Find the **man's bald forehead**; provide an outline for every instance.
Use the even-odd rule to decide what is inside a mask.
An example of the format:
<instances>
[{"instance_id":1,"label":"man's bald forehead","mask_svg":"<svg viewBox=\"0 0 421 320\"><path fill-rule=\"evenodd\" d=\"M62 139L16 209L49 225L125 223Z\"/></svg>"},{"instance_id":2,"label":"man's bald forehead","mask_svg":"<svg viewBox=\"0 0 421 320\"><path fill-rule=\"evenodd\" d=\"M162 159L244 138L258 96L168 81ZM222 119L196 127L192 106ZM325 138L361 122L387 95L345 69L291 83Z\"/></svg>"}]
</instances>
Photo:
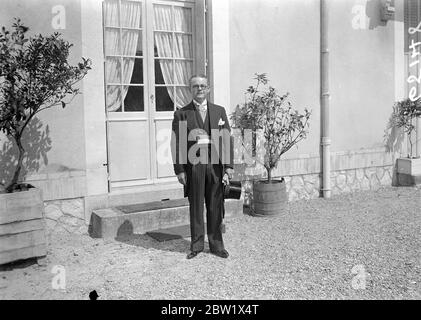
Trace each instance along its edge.
<instances>
[{"instance_id":1,"label":"man's bald forehead","mask_svg":"<svg viewBox=\"0 0 421 320\"><path fill-rule=\"evenodd\" d=\"M206 80L206 83L208 83L208 79L207 79L206 75L200 74L196 75L194 75L190 77L189 82L190 86L192 83L193 79L196 79L197 78Z\"/></svg>"}]
</instances>

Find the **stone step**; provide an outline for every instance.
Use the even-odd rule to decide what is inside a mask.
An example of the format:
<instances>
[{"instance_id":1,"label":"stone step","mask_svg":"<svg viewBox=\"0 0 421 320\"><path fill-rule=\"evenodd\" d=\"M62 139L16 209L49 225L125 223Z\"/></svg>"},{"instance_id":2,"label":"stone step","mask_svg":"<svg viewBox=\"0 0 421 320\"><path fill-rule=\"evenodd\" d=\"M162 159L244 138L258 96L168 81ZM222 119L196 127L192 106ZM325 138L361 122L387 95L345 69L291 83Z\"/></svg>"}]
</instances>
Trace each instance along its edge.
<instances>
[{"instance_id":1,"label":"stone step","mask_svg":"<svg viewBox=\"0 0 421 320\"><path fill-rule=\"evenodd\" d=\"M93 210L91 218L91 236L95 238L112 239L122 236L137 234L144 234L150 231L180 226L189 224L189 208L187 199L183 198L163 201L157 201L146 203L132 205L112 207L104 209ZM225 220L243 214L243 200L226 199L225 202ZM206 217L206 208L204 211L204 217Z\"/></svg>"}]
</instances>

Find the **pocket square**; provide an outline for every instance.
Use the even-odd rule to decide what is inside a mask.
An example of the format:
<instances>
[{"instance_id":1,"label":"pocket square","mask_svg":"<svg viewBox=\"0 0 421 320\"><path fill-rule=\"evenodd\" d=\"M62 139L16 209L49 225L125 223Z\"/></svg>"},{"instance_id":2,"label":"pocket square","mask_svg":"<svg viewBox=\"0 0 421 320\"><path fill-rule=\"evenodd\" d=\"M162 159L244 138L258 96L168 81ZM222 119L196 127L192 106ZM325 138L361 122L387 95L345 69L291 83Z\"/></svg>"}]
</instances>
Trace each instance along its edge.
<instances>
[{"instance_id":1,"label":"pocket square","mask_svg":"<svg viewBox=\"0 0 421 320\"><path fill-rule=\"evenodd\" d=\"M226 122L221 119L223 118L220 118L218 124L218 126L223 126L225 123Z\"/></svg>"}]
</instances>

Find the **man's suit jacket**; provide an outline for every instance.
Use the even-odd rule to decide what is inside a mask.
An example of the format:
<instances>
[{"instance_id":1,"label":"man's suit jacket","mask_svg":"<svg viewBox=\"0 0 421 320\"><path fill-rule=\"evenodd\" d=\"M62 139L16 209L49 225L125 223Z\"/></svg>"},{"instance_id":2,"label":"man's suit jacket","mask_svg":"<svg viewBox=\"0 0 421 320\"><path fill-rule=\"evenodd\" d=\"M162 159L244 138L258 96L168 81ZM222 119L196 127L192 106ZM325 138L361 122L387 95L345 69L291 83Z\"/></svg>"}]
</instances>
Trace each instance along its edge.
<instances>
[{"instance_id":1,"label":"man's suit jacket","mask_svg":"<svg viewBox=\"0 0 421 320\"><path fill-rule=\"evenodd\" d=\"M180 109L175 111L172 126L171 148L174 167L174 171L176 175L182 172L186 173L188 182L187 187L189 184L191 178L193 164L191 154L189 158L189 151L194 155L194 150L199 148L195 137L200 130L204 131L204 125L199 112L193 102ZM227 168L233 168L233 139L230 133L231 131L226 113L225 108L208 102L207 106L209 119L206 118L210 125L212 145L212 160L217 159L216 164L213 160L212 163L222 166L222 172ZM187 198L189 190L185 186L183 195Z\"/></svg>"}]
</instances>

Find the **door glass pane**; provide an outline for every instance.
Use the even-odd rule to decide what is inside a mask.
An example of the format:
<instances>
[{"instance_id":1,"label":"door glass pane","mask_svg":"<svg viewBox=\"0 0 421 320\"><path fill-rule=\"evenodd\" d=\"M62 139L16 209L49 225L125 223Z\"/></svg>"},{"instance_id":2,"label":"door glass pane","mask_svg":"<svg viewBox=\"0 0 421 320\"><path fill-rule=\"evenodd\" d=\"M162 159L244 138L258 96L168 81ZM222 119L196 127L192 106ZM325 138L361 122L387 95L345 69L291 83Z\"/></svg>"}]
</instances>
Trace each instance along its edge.
<instances>
[{"instance_id":1,"label":"door glass pane","mask_svg":"<svg viewBox=\"0 0 421 320\"><path fill-rule=\"evenodd\" d=\"M140 2L126 1L122 1L121 4L122 27L137 28L141 28L142 26L142 21L141 17L142 13L142 6L141 8L142 3Z\"/></svg>"},{"instance_id":2,"label":"door glass pane","mask_svg":"<svg viewBox=\"0 0 421 320\"><path fill-rule=\"evenodd\" d=\"M155 44L154 42L155 56L162 57L173 57L173 36L171 33L161 32L155 32L154 38Z\"/></svg>"},{"instance_id":3,"label":"door glass pane","mask_svg":"<svg viewBox=\"0 0 421 320\"><path fill-rule=\"evenodd\" d=\"M161 5L154 5L154 30L173 30L172 14L172 10L171 6Z\"/></svg>"},{"instance_id":4,"label":"door glass pane","mask_svg":"<svg viewBox=\"0 0 421 320\"><path fill-rule=\"evenodd\" d=\"M105 48L105 54L108 55L116 55L120 54L120 40L119 29L107 29L105 32L105 42L104 40Z\"/></svg>"},{"instance_id":5,"label":"door glass pane","mask_svg":"<svg viewBox=\"0 0 421 320\"><path fill-rule=\"evenodd\" d=\"M158 84L173 84L174 82L173 76L174 72L173 67L173 61L171 60L155 60L155 83Z\"/></svg>"},{"instance_id":6,"label":"door glass pane","mask_svg":"<svg viewBox=\"0 0 421 320\"><path fill-rule=\"evenodd\" d=\"M110 57L109 56L106 60L106 82L109 83L121 83L121 65L120 58Z\"/></svg>"},{"instance_id":7,"label":"door glass pane","mask_svg":"<svg viewBox=\"0 0 421 320\"><path fill-rule=\"evenodd\" d=\"M174 109L174 105L172 97L174 96L174 87L155 87L156 102L156 111L173 111Z\"/></svg>"},{"instance_id":8,"label":"door glass pane","mask_svg":"<svg viewBox=\"0 0 421 320\"><path fill-rule=\"evenodd\" d=\"M108 0L104 2L104 22L105 26L111 26L118 27L119 25L119 20L118 1L116 0Z\"/></svg>"},{"instance_id":9,"label":"door glass pane","mask_svg":"<svg viewBox=\"0 0 421 320\"><path fill-rule=\"evenodd\" d=\"M122 30L122 53L123 55L134 56L141 56L143 55L142 48L142 35L141 31L126 30Z\"/></svg>"},{"instance_id":10,"label":"door glass pane","mask_svg":"<svg viewBox=\"0 0 421 320\"><path fill-rule=\"evenodd\" d=\"M188 81L190 76L193 74L193 63L189 61L175 61L175 84L177 84L188 85Z\"/></svg>"},{"instance_id":11,"label":"door glass pane","mask_svg":"<svg viewBox=\"0 0 421 320\"><path fill-rule=\"evenodd\" d=\"M128 81L124 83L137 84L143 84L143 59L127 58L123 58L124 72L124 74L128 74L127 81L128 79Z\"/></svg>"},{"instance_id":12,"label":"door glass pane","mask_svg":"<svg viewBox=\"0 0 421 320\"><path fill-rule=\"evenodd\" d=\"M181 87L181 86L175 88L176 98L176 108L181 108L188 104L191 100L191 94L190 90L188 86L185 86Z\"/></svg>"},{"instance_id":13,"label":"door glass pane","mask_svg":"<svg viewBox=\"0 0 421 320\"><path fill-rule=\"evenodd\" d=\"M124 103L124 111L127 112L140 112L144 111L144 88L141 86L126 86L125 85L123 94L125 94Z\"/></svg>"},{"instance_id":14,"label":"door glass pane","mask_svg":"<svg viewBox=\"0 0 421 320\"><path fill-rule=\"evenodd\" d=\"M122 110L121 95L121 87L119 86L115 86L109 85L111 86L107 86L106 99L106 103L107 111L110 112L121 112Z\"/></svg>"},{"instance_id":15,"label":"door glass pane","mask_svg":"<svg viewBox=\"0 0 421 320\"><path fill-rule=\"evenodd\" d=\"M178 7L174 7L174 31L192 32L192 9L190 8Z\"/></svg>"},{"instance_id":16,"label":"door glass pane","mask_svg":"<svg viewBox=\"0 0 421 320\"><path fill-rule=\"evenodd\" d=\"M175 37L174 52L174 56L176 57L192 59L193 54L192 35L178 34L176 34Z\"/></svg>"}]
</instances>

